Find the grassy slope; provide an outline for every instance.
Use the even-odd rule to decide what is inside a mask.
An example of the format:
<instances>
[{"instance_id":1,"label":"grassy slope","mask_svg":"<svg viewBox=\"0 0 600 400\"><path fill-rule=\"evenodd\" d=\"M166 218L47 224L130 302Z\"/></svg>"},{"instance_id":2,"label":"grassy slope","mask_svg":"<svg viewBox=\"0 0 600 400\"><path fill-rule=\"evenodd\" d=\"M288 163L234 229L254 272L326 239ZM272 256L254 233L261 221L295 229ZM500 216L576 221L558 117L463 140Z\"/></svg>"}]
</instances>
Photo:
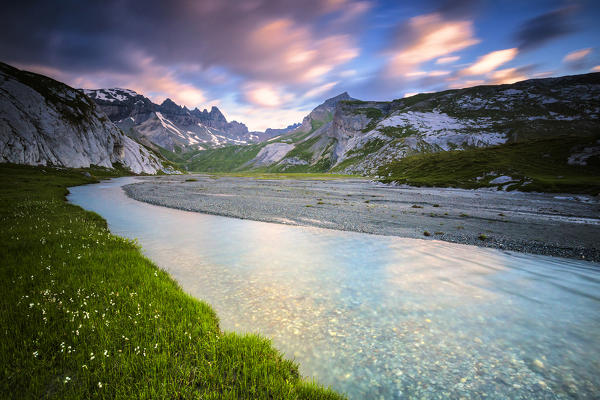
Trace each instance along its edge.
<instances>
[{"instance_id":1,"label":"grassy slope","mask_svg":"<svg viewBox=\"0 0 600 400\"><path fill-rule=\"evenodd\" d=\"M256 144L244 146L230 146L214 149L210 149L199 152L192 157L185 163L185 167L190 171L213 172L228 172L237 170L255 157L266 143Z\"/></svg>"},{"instance_id":2,"label":"grassy slope","mask_svg":"<svg viewBox=\"0 0 600 400\"><path fill-rule=\"evenodd\" d=\"M470 188L487 187L494 176L489 176L478 181L475 179L493 171L500 175L508 175L520 181L510 186L508 190L518 189L524 191L579 193L600 194L600 160L591 158L585 167L568 165L567 160L573 147L592 143L599 138L562 137L486 148L413 155L379 168L379 175L384 177L383 182L396 182L419 186L455 187ZM525 181L532 181L524 186Z\"/></svg>"},{"instance_id":3,"label":"grassy slope","mask_svg":"<svg viewBox=\"0 0 600 400\"><path fill-rule=\"evenodd\" d=\"M0 302L0 361L0 397L76 399L87 398L281 398L314 398L333 399L341 396L301 379L293 362L286 360L263 338L220 332L216 315L208 305L185 294L169 276L143 257L135 243L110 234L103 219L97 215L65 202L66 187L95 181L74 170L42 170L30 167L0 165L0 195L1 253L0 276L3 286Z\"/></svg>"}]
</instances>

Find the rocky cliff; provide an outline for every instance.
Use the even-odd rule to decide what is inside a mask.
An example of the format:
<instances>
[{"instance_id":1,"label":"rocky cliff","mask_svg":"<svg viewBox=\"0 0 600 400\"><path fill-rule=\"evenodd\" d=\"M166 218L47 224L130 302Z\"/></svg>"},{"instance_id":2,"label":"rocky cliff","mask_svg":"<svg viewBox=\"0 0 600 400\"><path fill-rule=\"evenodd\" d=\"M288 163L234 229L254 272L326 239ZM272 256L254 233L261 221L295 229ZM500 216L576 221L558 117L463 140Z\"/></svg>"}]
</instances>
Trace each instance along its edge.
<instances>
[{"instance_id":1,"label":"rocky cliff","mask_svg":"<svg viewBox=\"0 0 600 400\"><path fill-rule=\"evenodd\" d=\"M0 63L0 162L6 162L33 165L49 165L69 167L87 167L93 165L111 168L118 164L127 168L133 172L153 174L165 169L160 158L121 132L92 101L80 91L44 76L16 69L6 64Z\"/></svg>"},{"instance_id":2,"label":"rocky cliff","mask_svg":"<svg viewBox=\"0 0 600 400\"><path fill-rule=\"evenodd\" d=\"M146 97L131 90L118 88L109 89L83 90L107 115L115 124L128 134L134 137L140 136L159 146L171 151L177 148L184 150L200 150L234 144L242 145L260 141L259 135L254 132L249 132L247 127L242 123L235 121L229 122L218 108L213 106L210 111L205 109L201 111L197 108L190 110L186 107L181 107L169 98L160 104L156 104Z\"/></svg>"}]
</instances>

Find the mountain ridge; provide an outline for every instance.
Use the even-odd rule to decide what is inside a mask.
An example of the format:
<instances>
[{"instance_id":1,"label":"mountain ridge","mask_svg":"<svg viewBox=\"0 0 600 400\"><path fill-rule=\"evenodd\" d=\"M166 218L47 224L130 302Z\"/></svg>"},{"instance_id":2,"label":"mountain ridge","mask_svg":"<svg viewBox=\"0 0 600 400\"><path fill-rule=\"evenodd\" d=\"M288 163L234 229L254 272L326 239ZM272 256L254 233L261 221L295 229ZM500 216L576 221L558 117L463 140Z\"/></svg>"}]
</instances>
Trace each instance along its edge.
<instances>
[{"instance_id":1,"label":"mountain ridge","mask_svg":"<svg viewBox=\"0 0 600 400\"><path fill-rule=\"evenodd\" d=\"M158 172L175 172L171 167L165 167L161 158L124 134L104 114L91 100L78 90L45 76L18 69L0 62L0 162L6 162L31 165L51 165L77 168L95 165L110 168L121 165L136 173L154 174Z\"/></svg>"},{"instance_id":2,"label":"mountain ridge","mask_svg":"<svg viewBox=\"0 0 600 400\"><path fill-rule=\"evenodd\" d=\"M113 122L131 136L138 137L144 137L151 142L170 151L178 150L201 150L231 144L246 144L256 142L269 136L262 133L249 131L245 124L237 121L228 121L218 107L212 106L210 112L206 109L200 111L197 107L191 110L184 106L180 106L168 97L160 104L156 104L143 95L128 89L110 88L108 89L81 89L84 93L94 101L107 115Z\"/></svg>"},{"instance_id":3,"label":"mountain ridge","mask_svg":"<svg viewBox=\"0 0 600 400\"><path fill-rule=\"evenodd\" d=\"M227 169L223 169L215 161L223 163L222 152L214 150L195 156L189 168L198 171L236 171L251 170L271 172L337 172L381 177L385 182L407 182L399 171L407 165L398 162L413 156L455 151L453 157L467 156L460 151L475 149L489 149L516 144L532 144L519 147L519 154L530 152L531 161L546 165L549 171L557 171L558 166L570 171L571 176L577 176L577 168L585 175L600 156L600 72L563 77L530 80L504 85L488 85L421 94L391 101L365 101L353 99L346 93L326 100L305 117L301 126L290 132L250 148L237 148L226 150L233 160L226 160ZM525 176L524 171L489 171L482 176L472 176L473 185L492 185L508 187L495 177L514 175L512 180L526 186L535 178ZM544 143L556 149L556 140L563 140L569 147L566 152L543 153ZM385 168L393 164L398 168ZM496 154L508 154L502 150Z\"/></svg>"}]
</instances>

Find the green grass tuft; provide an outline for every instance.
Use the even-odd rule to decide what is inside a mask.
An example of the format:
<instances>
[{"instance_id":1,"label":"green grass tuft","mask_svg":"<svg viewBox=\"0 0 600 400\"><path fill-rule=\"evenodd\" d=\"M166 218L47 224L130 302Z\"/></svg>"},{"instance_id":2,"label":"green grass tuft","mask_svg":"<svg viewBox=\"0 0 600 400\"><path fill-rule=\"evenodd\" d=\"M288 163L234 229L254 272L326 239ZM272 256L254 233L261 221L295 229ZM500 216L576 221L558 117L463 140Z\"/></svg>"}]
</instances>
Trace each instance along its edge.
<instances>
[{"instance_id":1,"label":"green grass tuft","mask_svg":"<svg viewBox=\"0 0 600 400\"><path fill-rule=\"evenodd\" d=\"M96 177L104 177L114 173L103 169L73 170L4 165L0 165L0 253L2 257L0 277L4 285L0 304L0 398L51 399L118 398L154 399L168 398L191 399L339 399L340 395L300 378L297 366L274 349L268 340L255 335L241 335L220 332L217 317L209 305L184 293L171 277L144 257L136 242L112 235L101 216L65 202L66 187L94 182Z\"/></svg>"}]
</instances>

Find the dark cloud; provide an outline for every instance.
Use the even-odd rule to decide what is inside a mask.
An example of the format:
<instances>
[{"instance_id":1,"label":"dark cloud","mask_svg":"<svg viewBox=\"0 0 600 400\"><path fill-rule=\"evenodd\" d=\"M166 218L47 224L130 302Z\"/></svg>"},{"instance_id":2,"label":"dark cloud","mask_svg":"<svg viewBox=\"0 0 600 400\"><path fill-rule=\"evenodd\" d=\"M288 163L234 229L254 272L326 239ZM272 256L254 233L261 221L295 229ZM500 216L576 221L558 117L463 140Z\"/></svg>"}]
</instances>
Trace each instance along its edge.
<instances>
[{"instance_id":1,"label":"dark cloud","mask_svg":"<svg viewBox=\"0 0 600 400\"><path fill-rule=\"evenodd\" d=\"M551 11L531 19L522 24L515 36L518 43L518 47L520 51L530 50L538 47L553 39L559 38L575 31L571 18L575 11L575 7L571 6Z\"/></svg>"},{"instance_id":2,"label":"dark cloud","mask_svg":"<svg viewBox=\"0 0 600 400\"><path fill-rule=\"evenodd\" d=\"M276 64L277 56L281 59L286 51L315 50L325 65L335 64L334 51L324 54L327 49L345 51L351 46L350 32L328 31L326 26L317 29L311 22L324 15L341 15L358 2L349 0L347 4L325 0L260 0L248 1L226 0L181 0L165 1L109 0L100 2L73 0L54 1L19 1L3 6L3 22L0 26L0 53L3 60L23 64L40 64L70 71L102 70L128 73L135 72L140 57L150 57L162 65L192 64L204 66L221 65L241 75L254 79L287 80L299 71ZM268 37L269 31L255 37L250 34L264 25L275 21L281 24L273 29L273 34L287 34L291 36L289 43L284 43L285 38ZM294 38L300 45L293 47ZM327 42L324 38L334 38Z\"/></svg>"},{"instance_id":3,"label":"dark cloud","mask_svg":"<svg viewBox=\"0 0 600 400\"><path fill-rule=\"evenodd\" d=\"M439 0L435 2L436 4L436 12L443 14L446 18L451 19L462 19L471 17L479 11L481 4L481 0Z\"/></svg>"}]
</instances>

